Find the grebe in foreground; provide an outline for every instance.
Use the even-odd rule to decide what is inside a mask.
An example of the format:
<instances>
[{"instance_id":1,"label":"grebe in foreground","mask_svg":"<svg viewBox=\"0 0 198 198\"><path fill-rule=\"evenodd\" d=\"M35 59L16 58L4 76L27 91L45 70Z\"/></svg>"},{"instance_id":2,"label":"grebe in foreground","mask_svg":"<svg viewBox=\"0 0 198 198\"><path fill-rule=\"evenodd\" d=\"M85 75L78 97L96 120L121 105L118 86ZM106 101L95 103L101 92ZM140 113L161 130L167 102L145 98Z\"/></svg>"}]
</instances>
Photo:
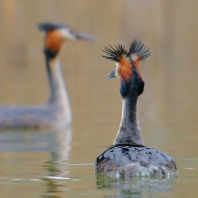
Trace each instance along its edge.
<instances>
[{"instance_id":1,"label":"grebe in foreground","mask_svg":"<svg viewBox=\"0 0 198 198\"><path fill-rule=\"evenodd\" d=\"M19 105L15 106L0 106L0 128L19 128L23 127L38 128L44 129L45 128L59 128L70 124L71 120L70 106L67 94L61 72L60 67L59 61L57 56L64 41L64 40L69 39L75 40L78 39L91 40L95 40L94 37L88 34L80 33L74 34L70 26L57 24L47 23L43 23L38 26L40 30L42 30L46 32L44 44L44 52L46 60L46 67L47 71L50 90L50 94L48 102L44 104L36 106L23 106Z\"/></svg>"},{"instance_id":2,"label":"grebe in foreground","mask_svg":"<svg viewBox=\"0 0 198 198\"><path fill-rule=\"evenodd\" d=\"M97 157L95 162L96 164L95 171L106 174L114 174L117 176L139 176L137 175L146 176L158 176L174 174L177 172L176 165L171 156L164 152L157 149L146 146L145 145L141 135L136 112L137 108L137 101L138 97L143 91L144 87L144 83L139 66L139 61L147 58L150 54L149 50L142 44L140 42L134 41L130 46L128 53L122 45L118 45L114 48L110 46L108 49L106 46L104 51L108 56L102 56L116 62L116 66L114 70L110 72L107 78L112 78L116 76L120 79L120 93L122 97L122 116L120 126L116 137L112 146L109 147Z\"/></svg>"}]
</instances>

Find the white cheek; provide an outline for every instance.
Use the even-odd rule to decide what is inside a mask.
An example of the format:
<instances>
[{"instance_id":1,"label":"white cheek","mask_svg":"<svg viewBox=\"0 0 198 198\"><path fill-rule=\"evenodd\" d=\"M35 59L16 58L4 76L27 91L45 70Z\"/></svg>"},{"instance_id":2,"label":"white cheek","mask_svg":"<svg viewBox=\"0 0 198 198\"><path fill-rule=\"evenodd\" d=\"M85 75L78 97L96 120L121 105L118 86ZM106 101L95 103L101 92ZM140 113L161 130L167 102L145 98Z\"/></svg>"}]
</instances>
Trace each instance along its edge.
<instances>
[{"instance_id":1,"label":"white cheek","mask_svg":"<svg viewBox=\"0 0 198 198\"><path fill-rule=\"evenodd\" d=\"M115 71L115 76L119 77L118 69L119 65L117 62L115 65L116 66Z\"/></svg>"},{"instance_id":2,"label":"white cheek","mask_svg":"<svg viewBox=\"0 0 198 198\"><path fill-rule=\"evenodd\" d=\"M76 39L75 35L72 33L70 29L67 29L63 28L65 29L60 29L61 34L65 37L69 39Z\"/></svg>"}]
</instances>

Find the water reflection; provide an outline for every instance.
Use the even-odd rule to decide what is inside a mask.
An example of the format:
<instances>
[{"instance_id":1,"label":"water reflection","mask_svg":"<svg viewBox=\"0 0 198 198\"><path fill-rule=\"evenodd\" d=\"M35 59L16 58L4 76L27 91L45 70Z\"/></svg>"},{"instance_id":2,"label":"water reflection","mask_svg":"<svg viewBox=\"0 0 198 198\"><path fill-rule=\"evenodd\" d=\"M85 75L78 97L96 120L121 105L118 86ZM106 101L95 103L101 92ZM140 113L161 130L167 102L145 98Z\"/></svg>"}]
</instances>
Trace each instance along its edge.
<instances>
[{"instance_id":1,"label":"water reflection","mask_svg":"<svg viewBox=\"0 0 198 198\"><path fill-rule=\"evenodd\" d=\"M50 154L50 159L44 163L43 167L48 173L44 176L40 175L42 181L46 181L46 191L42 197L53 197L52 194L63 191L63 182L54 178L62 178L66 176L69 172L64 165L69 158L69 152L71 148L70 144L72 139L72 132L70 128L65 128L65 129L50 131L32 131L28 130L26 131L12 130L0 131L0 152L40 152L46 152Z\"/></svg>"},{"instance_id":2,"label":"water reflection","mask_svg":"<svg viewBox=\"0 0 198 198\"><path fill-rule=\"evenodd\" d=\"M72 133L70 128L66 128L64 129L58 130L44 131L22 130L1 130L0 133L0 152L23 152L34 151L32 152L41 151L48 152L51 154L51 158L54 159L55 158L59 158L59 160L68 158L70 149L71 149L70 144L72 137Z\"/></svg>"},{"instance_id":3,"label":"water reflection","mask_svg":"<svg viewBox=\"0 0 198 198\"><path fill-rule=\"evenodd\" d=\"M60 197L58 196L52 196L52 194L57 193L64 191L64 182L61 181L61 179L66 178L65 176L69 173L69 169L68 171L65 167L63 167L65 159L66 161L69 156L69 155L68 151L71 149L69 148L71 147L66 147L66 150L60 150L59 149L50 153L51 155L51 159L45 163L44 167L48 172L48 176L41 177L43 178L41 179L47 182L46 185L47 188L45 194L48 194L44 196L41 197ZM69 146L69 144L65 144L67 145ZM63 152L65 151L65 153Z\"/></svg>"},{"instance_id":4,"label":"water reflection","mask_svg":"<svg viewBox=\"0 0 198 198\"><path fill-rule=\"evenodd\" d=\"M152 197L156 197L156 195L152 193L154 192L168 192L172 191L172 187L173 179L177 177L175 176L170 177L172 178L148 178L142 177L122 178L116 179L118 178L113 178L102 175L96 175L96 179L97 179L96 183L98 189L113 189L117 191L116 194L114 191L114 195L108 195L103 197L108 198L139 198Z\"/></svg>"}]
</instances>

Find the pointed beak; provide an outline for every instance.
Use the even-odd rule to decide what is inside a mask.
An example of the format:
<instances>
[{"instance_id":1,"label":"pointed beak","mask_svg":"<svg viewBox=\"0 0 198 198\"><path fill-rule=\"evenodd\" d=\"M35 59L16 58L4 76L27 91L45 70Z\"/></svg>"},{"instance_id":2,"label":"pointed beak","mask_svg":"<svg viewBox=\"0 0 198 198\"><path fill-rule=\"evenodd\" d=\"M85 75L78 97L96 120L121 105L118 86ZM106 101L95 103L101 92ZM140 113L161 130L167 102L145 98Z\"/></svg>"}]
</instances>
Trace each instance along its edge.
<instances>
[{"instance_id":1,"label":"pointed beak","mask_svg":"<svg viewBox=\"0 0 198 198\"><path fill-rule=\"evenodd\" d=\"M89 34L85 33L77 33L76 35L75 33L76 39L78 39L92 41L97 41L96 37L93 36Z\"/></svg>"},{"instance_id":2,"label":"pointed beak","mask_svg":"<svg viewBox=\"0 0 198 198\"><path fill-rule=\"evenodd\" d=\"M75 33L71 30L73 29L61 28L60 31L63 36L67 39L75 40L78 39L91 41L95 41L97 40L96 37L93 36L89 34L85 33Z\"/></svg>"},{"instance_id":3,"label":"pointed beak","mask_svg":"<svg viewBox=\"0 0 198 198\"><path fill-rule=\"evenodd\" d=\"M106 77L108 79L116 77L115 73L115 69L111 71Z\"/></svg>"}]
</instances>

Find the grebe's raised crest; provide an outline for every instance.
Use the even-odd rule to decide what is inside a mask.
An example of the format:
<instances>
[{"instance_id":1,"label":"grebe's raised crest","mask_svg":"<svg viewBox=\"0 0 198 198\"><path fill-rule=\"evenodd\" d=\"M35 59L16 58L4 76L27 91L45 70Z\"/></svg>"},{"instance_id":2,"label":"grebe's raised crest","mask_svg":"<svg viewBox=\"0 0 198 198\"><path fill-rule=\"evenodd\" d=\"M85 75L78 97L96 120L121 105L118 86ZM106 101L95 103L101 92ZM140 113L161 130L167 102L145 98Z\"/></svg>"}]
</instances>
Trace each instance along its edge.
<instances>
[{"instance_id":1,"label":"grebe's raised crest","mask_svg":"<svg viewBox=\"0 0 198 198\"><path fill-rule=\"evenodd\" d=\"M123 97L125 97L128 92L130 86L130 82L132 79L132 77L138 76L140 80L139 81L139 87L138 94L142 94L144 86L144 82L140 71L139 64L139 60L143 60L147 58L151 53L150 53L149 49L139 42L135 40L130 46L128 51L126 50L125 49L123 45L119 44L115 46L115 49L111 46L107 47L105 47L103 51L108 55L106 56L102 56L105 58L116 62L116 66L115 69L110 72L107 76L107 78L119 77L121 81L120 92ZM134 75L133 74L134 71Z\"/></svg>"},{"instance_id":2,"label":"grebe's raised crest","mask_svg":"<svg viewBox=\"0 0 198 198\"><path fill-rule=\"evenodd\" d=\"M47 22L46 23L42 23L38 25L38 27L40 30L47 31L56 29L63 28L71 29L71 27L67 25L63 24L55 24Z\"/></svg>"},{"instance_id":3,"label":"grebe's raised crest","mask_svg":"<svg viewBox=\"0 0 198 198\"><path fill-rule=\"evenodd\" d=\"M137 42L135 39L134 41L130 46L128 52L126 51L124 46L121 44L115 45L115 48L111 47L113 46L105 47L103 51L104 52L109 56L102 56L105 58L116 62L116 69L111 72L107 77L108 78L112 78L118 75L121 77L121 80L127 80L129 79L132 72L132 67L131 67L134 63L134 66L139 67L138 64L139 60L143 60L147 58L147 57L151 55L149 48L145 47L141 42ZM141 74L139 72L140 76L141 78Z\"/></svg>"},{"instance_id":4,"label":"grebe's raised crest","mask_svg":"<svg viewBox=\"0 0 198 198\"><path fill-rule=\"evenodd\" d=\"M128 57L129 56L131 57L133 61L140 60L144 60L149 56L151 55L150 49L143 45L142 43L135 40L134 41L130 46L128 53Z\"/></svg>"}]
</instances>

